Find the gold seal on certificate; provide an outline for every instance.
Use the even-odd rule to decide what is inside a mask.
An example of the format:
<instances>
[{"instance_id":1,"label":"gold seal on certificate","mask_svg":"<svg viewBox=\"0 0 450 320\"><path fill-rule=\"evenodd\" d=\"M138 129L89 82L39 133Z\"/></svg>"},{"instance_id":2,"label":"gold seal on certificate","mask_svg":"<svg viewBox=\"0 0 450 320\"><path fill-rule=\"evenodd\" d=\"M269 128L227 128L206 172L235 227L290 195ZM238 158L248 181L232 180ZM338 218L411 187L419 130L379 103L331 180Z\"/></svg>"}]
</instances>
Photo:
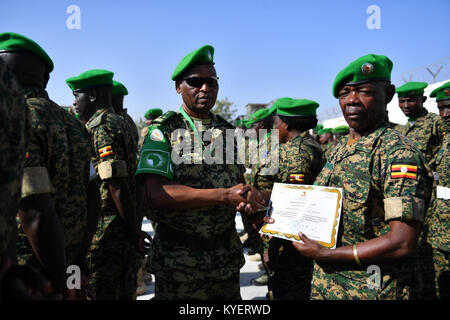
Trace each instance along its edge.
<instances>
[{"instance_id":1,"label":"gold seal on certificate","mask_svg":"<svg viewBox=\"0 0 450 320\"><path fill-rule=\"evenodd\" d=\"M325 247L333 249L336 247L336 242L342 206L342 188L337 188L307 185L275 183L272 190L271 198L268 213L275 221L273 224L266 224L261 228L260 233L293 241L301 242L298 232L302 232L309 238L318 242Z\"/></svg>"}]
</instances>

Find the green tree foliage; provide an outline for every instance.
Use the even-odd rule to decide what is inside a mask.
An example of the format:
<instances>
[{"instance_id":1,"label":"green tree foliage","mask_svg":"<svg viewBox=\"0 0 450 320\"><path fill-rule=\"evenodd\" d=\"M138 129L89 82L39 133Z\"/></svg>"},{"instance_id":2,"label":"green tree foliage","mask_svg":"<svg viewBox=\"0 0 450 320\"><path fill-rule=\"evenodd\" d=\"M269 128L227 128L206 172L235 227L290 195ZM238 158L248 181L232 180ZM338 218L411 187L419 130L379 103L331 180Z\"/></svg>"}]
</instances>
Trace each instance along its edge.
<instances>
[{"instance_id":1,"label":"green tree foliage","mask_svg":"<svg viewBox=\"0 0 450 320\"><path fill-rule=\"evenodd\" d=\"M238 111L235 107L234 102L229 101L227 97L223 98L225 99L219 99L217 100L215 105L212 110L213 113L218 114L228 121L228 122L232 122L234 121L236 116L235 115Z\"/></svg>"}]
</instances>

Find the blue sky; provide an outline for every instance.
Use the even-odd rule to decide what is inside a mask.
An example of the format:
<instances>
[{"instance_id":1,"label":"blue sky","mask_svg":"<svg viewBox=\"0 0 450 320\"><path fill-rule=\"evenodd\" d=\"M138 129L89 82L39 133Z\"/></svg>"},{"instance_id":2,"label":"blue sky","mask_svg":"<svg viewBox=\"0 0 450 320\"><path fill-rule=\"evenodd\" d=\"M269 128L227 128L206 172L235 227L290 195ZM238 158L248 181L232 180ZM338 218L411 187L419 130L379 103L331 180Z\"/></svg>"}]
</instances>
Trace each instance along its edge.
<instances>
[{"instance_id":1,"label":"blue sky","mask_svg":"<svg viewBox=\"0 0 450 320\"><path fill-rule=\"evenodd\" d=\"M21 33L38 42L51 57L55 65L47 89L51 98L60 105L70 105L74 99L64 80L92 68L107 69L115 72L115 79L121 81L128 88L129 94L125 99L125 105L134 119L138 118L148 109L157 107L166 110L177 110L181 104L181 97L175 92L171 74L184 55L205 44L214 45L216 67L220 80L219 100L226 97L235 104L241 114L245 113L244 106L248 103L266 103L274 99L286 96L316 100L320 105L318 112L337 106L337 102L330 92L335 75L352 60L368 53L385 54L394 62L392 77L393 83L402 84L401 73L430 64L450 55L449 26L450 0L409 1L405 0L389 1L374 0L310 1L256 0L162 1L82 0L34 1L16 0L9 2L0 22L0 30ZM70 15L65 10L71 5L77 5L81 11L81 29L72 31L65 26ZM372 14L365 12L370 5L377 5L380 9L381 29L370 30L366 23Z\"/></svg>"}]
</instances>

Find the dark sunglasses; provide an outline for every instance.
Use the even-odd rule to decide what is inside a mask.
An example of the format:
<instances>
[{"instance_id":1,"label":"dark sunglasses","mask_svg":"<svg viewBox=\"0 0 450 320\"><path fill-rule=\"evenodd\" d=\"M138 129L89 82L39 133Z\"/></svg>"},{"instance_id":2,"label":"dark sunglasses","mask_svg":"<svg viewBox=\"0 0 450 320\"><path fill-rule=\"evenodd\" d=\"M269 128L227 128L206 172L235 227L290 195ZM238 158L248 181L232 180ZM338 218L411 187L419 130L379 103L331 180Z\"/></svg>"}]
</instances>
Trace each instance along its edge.
<instances>
[{"instance_id":1,"label":"dark sunglasses","mask_svg":"<svg viewBox=\"0 0 450 320\"><path fill-rule=\"evenodd\" d=\"M201 88L205 83L210 87L218 88L218 77L212 77L206 78L193 76L191 77L190 77L183 79L189 86L197 88Z\"/></svg>"}]
</instances>

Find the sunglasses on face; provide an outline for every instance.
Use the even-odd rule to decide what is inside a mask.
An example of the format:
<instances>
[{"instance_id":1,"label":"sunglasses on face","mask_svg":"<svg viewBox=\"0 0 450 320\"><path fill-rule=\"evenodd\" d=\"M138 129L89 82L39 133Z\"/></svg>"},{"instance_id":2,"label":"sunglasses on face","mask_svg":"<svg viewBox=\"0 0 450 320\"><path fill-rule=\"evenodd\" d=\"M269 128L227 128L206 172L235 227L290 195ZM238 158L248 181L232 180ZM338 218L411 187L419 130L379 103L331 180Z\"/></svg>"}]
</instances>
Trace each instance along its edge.
<instances>
[{"instance_id":1,"label":"sunglasses on face","mask_svg":"<svg viewBox=\"0 0 450 320\"><path fill-rule=\"evenodd\" d=\"M184 79L189 86L197 88L201 88L205 83L210 87L217 88L218 86L218 77L212 77L206 78L193 76Z\"/></svg>"}]
</instances>

